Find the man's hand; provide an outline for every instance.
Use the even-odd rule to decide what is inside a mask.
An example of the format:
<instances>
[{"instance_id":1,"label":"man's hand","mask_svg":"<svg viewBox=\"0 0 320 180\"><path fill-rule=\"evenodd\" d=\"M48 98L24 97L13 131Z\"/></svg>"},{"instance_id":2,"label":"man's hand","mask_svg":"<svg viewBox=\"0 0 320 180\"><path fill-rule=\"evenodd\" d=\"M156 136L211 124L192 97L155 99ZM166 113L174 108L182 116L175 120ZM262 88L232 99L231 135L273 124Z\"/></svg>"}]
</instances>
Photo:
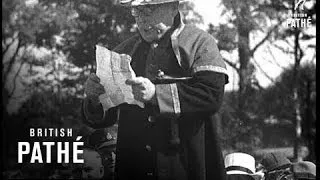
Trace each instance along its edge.
<instances>
[{"instance_id":1,"label":"man's hand","mask_svg":"<svg viewBox=\"0 0 320 180\"><path fill-rule=\"evenodd\" d=\"M135 99L142 102L147 102L151 100L155 95L155 86L148 78L140 77L135 77L137 78L129 79L125 82L127 83L125 84L132 85L133 94Z\"/></svg>"},{"instance_id":2,"label":"man's hand","mask_svg":"<svg viewBox=\"0 0 320 180\"><path fill-rule=\"evenodd\" d=\"M99 104L99 97L100 95L105 93L104 87L100 84L100 79L95 75L97 74L91 73L85 83L84 87L84 91L88 99L90 99L94 106Z\"/></svg>"}]
</instances>

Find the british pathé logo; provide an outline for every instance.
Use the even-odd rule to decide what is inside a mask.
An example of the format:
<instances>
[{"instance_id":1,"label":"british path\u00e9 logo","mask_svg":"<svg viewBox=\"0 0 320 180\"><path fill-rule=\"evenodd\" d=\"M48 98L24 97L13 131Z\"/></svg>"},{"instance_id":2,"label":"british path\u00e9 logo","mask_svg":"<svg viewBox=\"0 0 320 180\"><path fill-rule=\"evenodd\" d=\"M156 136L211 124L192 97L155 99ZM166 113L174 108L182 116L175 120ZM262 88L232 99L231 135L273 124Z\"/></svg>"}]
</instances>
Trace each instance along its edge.
<instances>
[{"instance_id":1,"label":"british path\u00e9 logo","mask_svg":"<svg viewBox=\"0 0 320 180\"><path fill-rule=\"evenodd\" d=\"M311 27L311 17L307 15L309 14L303 12L304 10L305 4L307 0L297 0L294 7L294 12L289 14L289 17L286 22L286 26L289 28L306 28Z\"/></svg>"}]
</instances>

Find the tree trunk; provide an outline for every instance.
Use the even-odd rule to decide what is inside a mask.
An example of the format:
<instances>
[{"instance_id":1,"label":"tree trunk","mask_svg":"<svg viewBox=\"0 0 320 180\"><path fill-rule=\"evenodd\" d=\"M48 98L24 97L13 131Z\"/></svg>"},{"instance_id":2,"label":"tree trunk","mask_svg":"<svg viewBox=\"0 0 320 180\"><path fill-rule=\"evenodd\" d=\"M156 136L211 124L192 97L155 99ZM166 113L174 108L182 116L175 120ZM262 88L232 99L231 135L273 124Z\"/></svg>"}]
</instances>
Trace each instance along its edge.
<instances>
[{"instance_id":1,"label":"tree trunk","mask_svg":"<svg viewBox=\"0 0 320 180\"><path fill-rule=\"evenodd\" d=\"M300 145L301 137L301 130L302 130L301 126L301 122L302 118L301 119L300 104L298 95L299 79L299 70L300 62L301 58L298 52L299 50L299 35L300 33L298 29L295 29L295 48L294 50L295 60L293 80L293 91L294 103L295 121L295 125L296 137L294 145L294 158L296 161L300 161L302 160L300 156L298 151L299 151L301 144Z\"/></svg>"},{"instance_id":2,"label":"tree trunk","mask_svg":"<svg viewBox=\"0 0 320 180\"><path fill-rule=\"evenodd\" d=\"M307 146L309 151L309 155L307 156L307 160L310 161L311 161L315 160L315 156L314 145L313 141L314 141L312 134L312 121L313 123L312 111L311 96L312 90L311 88L312 80L308 79L307 81L306 92L306 101L305 116L303 130L307 143Z\"/></svg>"},{"instance_id":3,"label":"tree trunk","mask_svg":"<svg viewBox=\"0 0 320 180\"><path fill-rule=\"evenodd\" d=\"M238 49L240 66L239 73L239 94L238 101L238 109L241 115L244 111L245 113L246 101L246 96L245 98L246 92L246 87L249 85L250 81L250 75L248 70L248 66L250 58L249 38L249 33L250 33L247 27L243 27L245 26L244 24L240 24L238 28L239 40L239 45Z\"/></svg>"},{"instance_id":4,"label":"tree trunk","mask_svg":"<svg viewBox=\"0 0 320 180\"><path fill-rule=\"evenodd\" d=\"M297 27L294 30L294 59L295 59L293 79L293 98L294 102L295 122L295 136L296 134L294 145L294 157L295 161L301 161L302 159L299 154L299 150L301 147L300 140L301 142L301 129L302 131L301 124L301 119L302 121L300 110L300 104L298 96L299 78L299 69L301 57L301 55L299 52L299 39L300 31ZM296 13L294 9L295 3L295 1L292 1L292 13Z\"/></svg>"},{"instance_id":5,"label":"tree trunk","mask_svg":"<svg viewBox=\"0 0 320 180\"><path fill-rule=\"evenodd\" d=\"M294 91L294 98L295 106L294 104L295 112L295 121L296 137L294 145L294 158L297 162L302 161L302 158L299 152L299 151L301 147L300 140L301 142L301 134L302 130L301 123L302 120L300 110L300 105L298 95L298 90L295 86Z\"/></svg>"}]
</instances>

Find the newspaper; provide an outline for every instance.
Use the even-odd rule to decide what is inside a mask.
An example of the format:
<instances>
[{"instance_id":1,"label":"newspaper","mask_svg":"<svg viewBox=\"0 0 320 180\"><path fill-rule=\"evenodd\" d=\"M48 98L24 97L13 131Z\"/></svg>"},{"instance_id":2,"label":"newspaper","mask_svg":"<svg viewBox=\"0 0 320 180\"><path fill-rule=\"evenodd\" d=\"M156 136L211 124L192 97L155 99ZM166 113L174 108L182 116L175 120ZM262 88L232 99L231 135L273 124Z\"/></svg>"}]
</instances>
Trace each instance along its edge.
<instances>
[{"instance_id":1,"label":"newspaper","mask_svg":"<svg viewBox=\"0 0 320 180\"><path fill-rule=\"evenodd\" d=\"M108 110L108 109L119 105L123 103L134 104L138 105L142 108L145 107L143 103L134 99L131 85L128 85L124 82L128 79L131 79L137 76L135 74L130 64L131 60L131 56L124 54L119 54L113 51L111 51L104 47L96 45L96 63L97 67L96 74L100 79L100 82L104 87L106 93L99 96L100 101L103 106L104 110Z\"/></svg>"}]
</instances>

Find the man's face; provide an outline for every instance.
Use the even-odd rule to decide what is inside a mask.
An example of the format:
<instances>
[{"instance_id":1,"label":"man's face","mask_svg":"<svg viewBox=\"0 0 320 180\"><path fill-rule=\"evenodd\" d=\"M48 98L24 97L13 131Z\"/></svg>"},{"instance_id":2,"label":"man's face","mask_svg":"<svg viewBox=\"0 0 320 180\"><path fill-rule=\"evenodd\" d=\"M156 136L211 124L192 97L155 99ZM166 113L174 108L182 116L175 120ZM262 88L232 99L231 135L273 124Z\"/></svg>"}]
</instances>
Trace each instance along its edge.
<instances>
[{"instance_id":1,"label":"man's face","mask_svg":"<svg viewBox=\"0 0 320 180\"><path fill-rule=\"evenodd\" d=\"M131 12L135 19L138 26L138 29L143 39L149 42L155 41L160 39L170 28L173 24L174 18L178 11L177 12L176 4L172 3L166 3L164 4L150 5L136 6L131 8Z\"/></svg>"},{"instance_id":2,"label":"man's face","mask_svg":"<svg viewBox=\"0 0 320 180\"><path fill-rule=\"evenodd\" d=\"M101 156L96 151L88 150L84 150L84 154L83 152L84 158L84 163L85 161L82 171L82 178L87 179L99 179L103 177L104 173L104 165L103 167Z\"/></svg>"}]
</instances>

